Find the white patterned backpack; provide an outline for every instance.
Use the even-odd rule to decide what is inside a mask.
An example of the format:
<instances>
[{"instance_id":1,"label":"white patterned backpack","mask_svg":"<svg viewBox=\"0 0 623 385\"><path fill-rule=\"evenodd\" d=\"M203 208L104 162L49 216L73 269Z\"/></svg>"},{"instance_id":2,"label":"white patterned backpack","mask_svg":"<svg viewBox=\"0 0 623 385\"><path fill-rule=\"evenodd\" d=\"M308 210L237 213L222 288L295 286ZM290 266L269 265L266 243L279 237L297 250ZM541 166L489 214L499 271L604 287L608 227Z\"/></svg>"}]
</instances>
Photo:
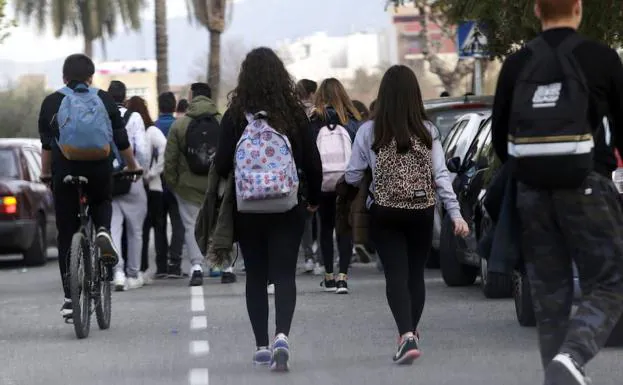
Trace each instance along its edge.
<instances>
[{"instance_id":1,"label":"white patterned backpack","mask_svg":"<svg viewBox=\"0 0 623 385\"><path fill-rule=\"evenodd\" d=\"M299 179L291 145L287 136L278 132L268 124L266 112L262 111L254 114L245 113L248 123L236 147L234 163L236 192L237 211L247 213L281 213L289 211L298 204Z\"/></svg>"}]
</instances>

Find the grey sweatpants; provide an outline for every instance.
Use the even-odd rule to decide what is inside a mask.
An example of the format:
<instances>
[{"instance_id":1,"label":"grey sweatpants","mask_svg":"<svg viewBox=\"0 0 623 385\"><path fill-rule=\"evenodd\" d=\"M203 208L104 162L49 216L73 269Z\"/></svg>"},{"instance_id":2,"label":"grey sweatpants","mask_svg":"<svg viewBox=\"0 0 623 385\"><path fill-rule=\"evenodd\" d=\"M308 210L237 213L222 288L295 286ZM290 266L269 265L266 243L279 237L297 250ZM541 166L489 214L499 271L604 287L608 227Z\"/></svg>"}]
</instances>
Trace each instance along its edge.
<instances>
[{"instance_id":1,"label":"grey sweatpants","mask_svg":"<svg viewBox=\"0 0 623 385\"><path fill-rule=\"evenodd\" d=\"M200 208L201 207L180 197L179 195L175 194L178 204L180 216L185 229L184 242L191 266L198 265L203 267L204 258L195 239L195 227L196 221Z\"/></svg>"},{"instance_id":2,"label":"grey sweatpants","mask_svg":"<svg viewBox=\"0 0 623 385\"><path fill-rule=\"evenodd\" d=\"M144 221L147 214L147 195L142 180L133 183L129 193L114 198L112 204L111 235L117 250L122 251L122 240L123 226L125 226L127 233L127 266L125 266L124 259L120 257L118 262L114 270L124 272L130 277L136 278L141 267L142 247L142 237Z\"/></svg>"}]
</instances>

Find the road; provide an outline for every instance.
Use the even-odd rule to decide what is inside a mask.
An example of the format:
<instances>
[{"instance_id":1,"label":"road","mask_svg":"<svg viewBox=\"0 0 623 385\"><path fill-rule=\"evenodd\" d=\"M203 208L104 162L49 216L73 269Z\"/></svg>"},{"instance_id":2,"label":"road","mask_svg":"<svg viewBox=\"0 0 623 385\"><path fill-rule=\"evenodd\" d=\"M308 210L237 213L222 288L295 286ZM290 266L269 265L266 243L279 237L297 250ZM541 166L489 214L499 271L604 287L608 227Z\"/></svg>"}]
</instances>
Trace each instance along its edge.
<instances>
[{"instance_id":1,"label":"road","mask_svg":"<svg viewBox=\"0 0 623 385\"><path fill-rule=\"evenodd\" d=\"M72 327L61 322L59 311L61 300L56 261L51 261L46 267L24 269L16 263L0 263L0 385L169 385L206 384L219 385L274 385L276 375L250 365L254 342L245 307L243 277L234 285L221 285L219 280L208 279L202 290L188 288L187 281L166 280L135 291L113 294L113 322L110 330L99 331L95 322L89 339L76 340ZM277 376L285 383L299 385L342 384L527 385L542 384L535 331L519 327L514 318L513 303L509 300L485 300L477 288L447 289L436 271L427 272L428 299L421 327L423 356L413 367L397 367L391 364L396 338L395 327L385 300L383 278L371 265L354 265L350 280L351 294L345 297L320 292L318 277L301 275L298 279L299 296L291 337L293 359L291 373ZM595 385L620 385L623 377L623 349L606 351L587 367Z\"/></svg>"}]
</instances>

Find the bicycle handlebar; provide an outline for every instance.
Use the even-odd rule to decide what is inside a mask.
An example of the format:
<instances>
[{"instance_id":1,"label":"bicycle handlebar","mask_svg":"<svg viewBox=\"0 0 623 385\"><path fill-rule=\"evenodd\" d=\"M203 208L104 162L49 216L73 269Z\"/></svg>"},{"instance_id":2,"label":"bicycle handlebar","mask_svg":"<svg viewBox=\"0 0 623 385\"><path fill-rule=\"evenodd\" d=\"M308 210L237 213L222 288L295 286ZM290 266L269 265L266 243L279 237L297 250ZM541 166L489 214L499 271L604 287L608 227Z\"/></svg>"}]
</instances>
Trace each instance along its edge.
<instances>
[{"instance_id":1,"label":"bicycle handlebar","mask_svg":"<svg viewBox=\"0 0 623 385\"><path fill-rule=\"evenodd\" d=\"M136 181L143 175L144 171L142 169L140 170L123 170L116 172L113 173L113 178L116 179L123 179L130 180L134 182Z\"/></svg>"}]
</instances>

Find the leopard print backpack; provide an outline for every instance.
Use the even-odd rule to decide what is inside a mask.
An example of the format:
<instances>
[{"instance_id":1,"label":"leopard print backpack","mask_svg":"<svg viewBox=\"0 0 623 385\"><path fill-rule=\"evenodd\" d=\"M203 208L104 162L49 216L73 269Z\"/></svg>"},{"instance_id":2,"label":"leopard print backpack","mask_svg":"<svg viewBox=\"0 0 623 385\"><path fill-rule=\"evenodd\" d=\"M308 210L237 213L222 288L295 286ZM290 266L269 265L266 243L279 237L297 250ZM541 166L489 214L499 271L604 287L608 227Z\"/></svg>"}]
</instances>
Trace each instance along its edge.
<instances>
[{"instance_id":1,"label":"leopard print backpack","mask_svg":"<svg viewBox=\"0 0 623 385\"><path fill-rule=\"evenodd\" d=\"M417 210L425 209L435 205L435 192L432 174L432 150L427 148L418 138L414 137L411 141L411 147L409 151L402 154L398 153L395 140L378 151L374 173L375 179L375 187L374 200L377 205L391 208Z\"/></svg>"}]
</instances>

